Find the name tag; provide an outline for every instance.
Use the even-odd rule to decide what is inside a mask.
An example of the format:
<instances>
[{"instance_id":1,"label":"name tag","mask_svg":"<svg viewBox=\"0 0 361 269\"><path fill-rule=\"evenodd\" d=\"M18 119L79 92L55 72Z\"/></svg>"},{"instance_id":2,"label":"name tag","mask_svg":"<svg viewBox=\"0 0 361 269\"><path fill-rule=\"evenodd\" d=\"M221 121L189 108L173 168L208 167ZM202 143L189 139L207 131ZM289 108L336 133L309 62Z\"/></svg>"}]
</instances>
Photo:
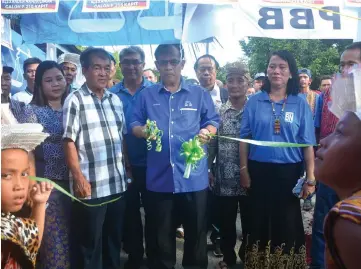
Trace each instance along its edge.
<instances>
[{"instance_id":1,"label":"name tag","mask_svg":"<svg viewBox=\"0 0 361 269\"><path fill-rule=\"evenodd\" d=\"M293 122L294 117L294 113L292 112L286 112L285 115L285 121L291 123Z\"/></svg>"},{"instance_id":2,"label":"name tag","mask_svg":"<svg viewBox=\"0 0 361 269\"><path fill-rule=\"evenodd\" d=\"M182 108L179 110L184 111L197 111L197 109L195 108Z\"/></svg>"}]
</instances>

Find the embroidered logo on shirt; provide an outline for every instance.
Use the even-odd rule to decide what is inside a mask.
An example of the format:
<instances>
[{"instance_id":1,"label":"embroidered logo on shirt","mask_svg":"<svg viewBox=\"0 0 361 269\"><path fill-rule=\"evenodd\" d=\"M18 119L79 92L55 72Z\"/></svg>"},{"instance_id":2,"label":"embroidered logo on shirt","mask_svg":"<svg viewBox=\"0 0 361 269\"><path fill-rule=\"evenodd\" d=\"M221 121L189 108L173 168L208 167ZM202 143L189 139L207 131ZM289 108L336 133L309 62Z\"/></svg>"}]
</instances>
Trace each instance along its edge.
<instances>
[{"instance_id":1,"label":"embroidered logo on shirt","mask_svg":"<svg viewBox=\"0 0 361 269\"><path fill-rule=\"evenodd\" d=\"M154 106L160 106L160 104L158 103L154 104L152 105Z\"/></svg>"},{"instance_id":2,"label":"embroidered logo on shirt","mask_svg":"<svg viewBox=\"0 0 361 269\"><path fill-rule=\"evenodd\" d=\"M293 112L286 112L285 115L285 121L291 123L293 122L294 114Z\"/></svg>"},{"instance_id":3,"label":"embroidered logo on shirt","mask_svg":"<svg viewBox=\"0 0 361 269\"><path fill-rule=\"evenodd\" d=\"M189 101L185 101L185 105L183 106L188 107L192 107L192 103Z\"/></svg>"}]
</instances>

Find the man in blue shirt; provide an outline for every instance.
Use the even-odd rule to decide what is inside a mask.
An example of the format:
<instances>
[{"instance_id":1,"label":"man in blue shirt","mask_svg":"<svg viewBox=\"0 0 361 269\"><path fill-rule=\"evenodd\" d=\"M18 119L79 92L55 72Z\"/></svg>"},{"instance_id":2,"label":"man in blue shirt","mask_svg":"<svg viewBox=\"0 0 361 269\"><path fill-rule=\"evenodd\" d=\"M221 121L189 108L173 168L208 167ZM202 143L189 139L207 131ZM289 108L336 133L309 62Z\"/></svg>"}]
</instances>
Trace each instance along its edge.
<instances>
[{"instance_id":1,"label":"man in blue shirt","mask_svg":"<svg viewBox=\"0 0 361 269\"><path fill-rule=\"evenodd\" d=\"M185 64L182 45L171 45L159 45L155 52L156 65L162 79L161 83L149 87L142 91L136 105L131 126L136 136L146 139L145 128L146 120L156 121L158 128L163 131L162 144L162 152L157 152L153 149L148 151L147 166L147 179L146 184L151 236L156 237L157 242L155 252L156 254L149 265L149 269L171 269L176 265L175 217L179 215L184 226L186 236L184 245L183 268L199 268L206 269L208 264L207 253L207 216L206 212L208 187L207 159L203 158L192 171L188 179L183 177L185 170L185 158L181 154L181 144L199 134L201 142L206 143L210 140L208 134L215 134L218 126L219 117L215 111L211 96L206 90L196 85L186 85L181 78L181 72Z\"/></svg>"},{"instance_id":2,"label":"man in blue shirt","mask_svg":"<svg viewBox=\"0 0 361 269\"><path fill-rule=\"evenodd\" d=\"M140 268L144 254L143 239L143 228L140 211L140 195L141 195L145 209L147 204L144 200L145 196L146 164L146 159L147 153L145 140L136 137L129 131L124 137L128 150L129 164L127 169L131 171L132 177L131 182L128 186L126 197L127 203L125 215L124 232L124 249L129 253L128 260L125 265L125 269L135 269ZM133 45L122 50L119 55L120 67L124 77L123 81L112 87L110 91L116 94L122 100L127 126L127 130L132 130L129 125L134 108L135 103L143 89L153 84L143 77L143 73L145 57L144 51L139 47ZM146 239L148 247L150 243Z\"/></svg>"}]
</instances>

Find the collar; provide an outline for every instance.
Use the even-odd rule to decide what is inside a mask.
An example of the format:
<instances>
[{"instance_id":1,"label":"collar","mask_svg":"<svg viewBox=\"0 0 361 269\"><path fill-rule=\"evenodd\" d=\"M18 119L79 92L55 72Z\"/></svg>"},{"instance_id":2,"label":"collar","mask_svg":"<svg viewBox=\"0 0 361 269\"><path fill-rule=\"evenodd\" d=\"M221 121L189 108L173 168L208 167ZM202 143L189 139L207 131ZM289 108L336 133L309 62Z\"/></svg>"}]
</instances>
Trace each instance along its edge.
<instances>
[{"instance_id":1,"label":"collar","mask_svg":"<svg viewBox=\"0 0 361 269\"><path fill-rule=\"evenodd\" d=\"M33 95L33 94L29 89L27 86L25 89L25 92L31 96Z\"/></svg>"},{"instance_id":2,"label":"collar","mask_svg":"<svg viewBox=\"0 0 361 269\"><path fill-rule=\"evenodd\" d=\"M220 89L217 83L216 82L212 90L209 90L209 92L214 92L212 91L219 92L220 92Z\"/></svg>"},{"instance_id":3,"label":"collar","mask_svg":"<svg viewBox=\"0 0 361 269\"><path fill-rule=\"evenodd\" d=\"M85 96L90 96L88 95L95 96L95 95L89 88L86 83L84 83L81 88L80 88ZM112 93L109 93L109 92L105 87L104 91L103 98L107 98L112 96Z\"/></svg>"},{"instance_id":4,"label":"collar","mask_svg":"<svg viewBox=\"0 0 361 269\"><path fill-rule=\"evenodd\" d=\"M192 91L190 89L190 85L187 84L183 79L184 78L181 78L180 85L178 91L183 90L190 91L188 92ZM166 92L166 89L163 83L164 82L161 82L157 84L159 88L158 87L158 92L162 91L160 90L165 90Z\"/></svg>"},{"instance_id":5,"label":"collar","mask_svg":"<svg viewBox=\"0 0 361 269\"><path fill-rule=\"evenodd\" d=\"M238 109L235 109L229 99L228 99L226 103L224 104L223 105L223 110L226 111L230 109L235 110L237 110L238 112ZM248 98L246 98L243 108L240 111L241 112L243 111L248 100Z\"/></svg>"},{"instance_id":6,"label":"collar","mask_svg":"<svg viewBox=\"0 0 361 269\"><path fill-rule=\"evenodd\" d=\"M261 101L266 101L271 102L271 101L267 92L262 90L263 91L258 94L258 100ZM298 96L299 95L291 95L287 96L287 101L288 105L290 103L297 104ZM282 101L279 102L282 103L283 103L283 99Z\"/></svg>"},{"instance_id":7,"label":"collar","mask_svg":"<svg viewBox=\"0 0 361 269\"><path fill-rule=\"evenodd\" d=\"M124 78L121 82L114 86L116 88L115 91L117 92L121 92L121 91L125 92L129 94L129 92L127 88L126 89L124 82ZM148 80L144 77L142 77L142 82L140 86L137 90L137 92L149 86L153 85L153 83Z\"/></svg>"}]
</instances>

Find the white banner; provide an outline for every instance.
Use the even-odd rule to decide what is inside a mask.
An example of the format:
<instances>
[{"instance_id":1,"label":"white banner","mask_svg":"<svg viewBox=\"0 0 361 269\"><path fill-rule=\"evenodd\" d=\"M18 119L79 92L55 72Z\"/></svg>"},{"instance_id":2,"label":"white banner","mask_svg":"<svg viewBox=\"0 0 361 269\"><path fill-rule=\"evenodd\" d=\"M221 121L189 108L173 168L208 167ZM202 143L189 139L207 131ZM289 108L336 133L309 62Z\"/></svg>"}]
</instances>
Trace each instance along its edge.
<instances>
[{"instance_id":1,"label":"white banner","mask_svg":"<svg viewBox=\"0 0 361 269\"><path fill-rule=\"evenodd\" d=\"M137 1L131 0L83 0L83 7L82 11L85 12L118 12L127 11L142 10L149 9L149 1L151 0L141 0Z\"/></svg>"},{"instance_id":2,"label":"white banner","mask_svg":"<svg viewBox=\"0 0 361 269\"><path fill-rule=\"evenodd\" d=\"M240 0L240 3L230 6L188 5L185 19L182 42L191 42L200 41L205 38L209 37L213 32L215 37L230 36L240 39L248 36L278 38L279 39L351 39L356 40L361 29L357 27L360 21L358 12L361 9L345 7L343 1L323 0L315 1L310 7L300 3L300 6L294 7L274 4L270 5L270 1L286 2L281 0L251 0L253 1ZM338 5L316 5L322 1L329 3L333 3L338 2Z\"/></svg>"},{"instance_id":3,"label":"white banner","mask_svg":"<svg viewBox=\"0 0 361 269\"><path fill-rule=\"evenodd\" d=\"M58 11L59 3L60 0L15 0L17 1L11 0L1 0L1 13L4 14L18 14L41 13L51 13L56 12Z\"/></svg>"},{"instance_id":4,"label":"white banner","mask_svg":"<svg viewBox=\"0 0 361 269\"><path fill-rule=\"evenodd\" d=\"M361 8L361 0L343 0L345 1L345 5L349 7L356 7Z\"/></svg>"},{"instance_id":5,"label":"white banner","mask_svg":"<svg viewBox=\"0 0 361 269\"><path fill-rule=\"evenodd\" d=\"M239 0L170 0L170 2L179 3L197 4L204 4L221 5L225 5L234 4L238 3Z\"/></svg>"}]
</instances>

